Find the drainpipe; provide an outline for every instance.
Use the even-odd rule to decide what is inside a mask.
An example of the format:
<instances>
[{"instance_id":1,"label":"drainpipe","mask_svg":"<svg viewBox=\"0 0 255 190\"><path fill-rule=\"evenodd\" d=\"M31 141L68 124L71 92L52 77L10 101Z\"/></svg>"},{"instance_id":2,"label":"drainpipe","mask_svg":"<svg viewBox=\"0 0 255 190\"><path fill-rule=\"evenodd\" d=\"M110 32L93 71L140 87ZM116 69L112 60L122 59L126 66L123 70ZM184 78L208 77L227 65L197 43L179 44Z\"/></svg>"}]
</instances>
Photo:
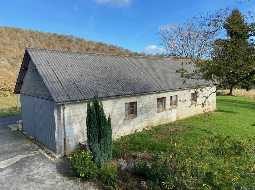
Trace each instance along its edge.
<instances>
[{"instance_id":1,"label":"drainpipe","mask_svg":"<svg viewBox=\"0 0 255 190\"><path fill-rule=\"evenodd\" d=\"M62 115L63 113L63 154L66 155L66 131L65 116L65 105L61 105L63 106L62 113L63 111Z\"/></svg>"}]
</instances>

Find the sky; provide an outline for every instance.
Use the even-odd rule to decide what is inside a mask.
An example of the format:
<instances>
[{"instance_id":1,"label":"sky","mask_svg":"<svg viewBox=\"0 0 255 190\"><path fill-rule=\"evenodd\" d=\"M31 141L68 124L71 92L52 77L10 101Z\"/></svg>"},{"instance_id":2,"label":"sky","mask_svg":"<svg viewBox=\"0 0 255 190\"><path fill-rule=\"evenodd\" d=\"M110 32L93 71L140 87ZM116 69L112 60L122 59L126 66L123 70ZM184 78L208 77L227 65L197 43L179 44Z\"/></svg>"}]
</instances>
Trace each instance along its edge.
<instances>
[{"instance_id":1,"label":"sky","mask_svg":"<svg viewBox=\"0 0 255 190\"><path fill-rule=\"evenodd\" d=\"M9 26L46 32L50 32L80 37L86 39L115 45L138 52L155 53L162 51L160 44L160 40L158 32L160 27L167 24L177 24L185 22L189 18L217 10L223 8L239 8L242 12L252 11L255 15L255 0L9 0L1 2L0 11L0 26Z\"/></svg>"}]
</instances>

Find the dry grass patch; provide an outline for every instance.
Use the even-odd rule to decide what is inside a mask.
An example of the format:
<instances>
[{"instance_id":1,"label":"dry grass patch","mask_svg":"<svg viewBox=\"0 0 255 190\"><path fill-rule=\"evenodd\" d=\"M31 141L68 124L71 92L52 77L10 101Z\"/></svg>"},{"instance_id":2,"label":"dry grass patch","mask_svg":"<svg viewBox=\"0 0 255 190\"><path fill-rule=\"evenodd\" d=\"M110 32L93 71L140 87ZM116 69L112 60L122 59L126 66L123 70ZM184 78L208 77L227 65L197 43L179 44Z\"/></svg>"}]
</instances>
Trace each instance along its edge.
<instances>
[{"instance_id":1,"label":"dry grass patch","mask_svg":"<svg viewBox=\"0 0 255 190\"><path fill-rule=\"evenodd\" d=\"M0 84L0 90L6 90L13 91L15 84L18 71L21 64L24 53L25 47L40 48L53 49L69 51L76 52L94 52L114 54L123 55L135 55L137 54L123 48L103 43L90 41L78 38L71 36L60 35L52 33L38 32L29 30L17 29L19 28L0 27Z\"/></svg>"},{"instance_id":2,"label":"dry grass patch","mask_svg":"<svg viewBox=\"0 0 255 190\"><path fill-rule=\"evenodd\" d=\"M5 117L20 114L20 107L18 101L18 97L16 95L3 93L4 92L0 92L0 117Z\"/></svg>"},{"instance_id":3,"label":"dry grass patch","mask_svg":"<svg viewBox=\"0 0 255 190\"><path fill-rule=\"evenodd\" d=\"M243 96L248 97L254 99L255 99L255 89L252 89L248 91L244 89L234 89L234 95L237 96ZM227 95L229 92L229 90L220 90L219 92L223 94L223 95Z\"/></svg>"}]
</instances>

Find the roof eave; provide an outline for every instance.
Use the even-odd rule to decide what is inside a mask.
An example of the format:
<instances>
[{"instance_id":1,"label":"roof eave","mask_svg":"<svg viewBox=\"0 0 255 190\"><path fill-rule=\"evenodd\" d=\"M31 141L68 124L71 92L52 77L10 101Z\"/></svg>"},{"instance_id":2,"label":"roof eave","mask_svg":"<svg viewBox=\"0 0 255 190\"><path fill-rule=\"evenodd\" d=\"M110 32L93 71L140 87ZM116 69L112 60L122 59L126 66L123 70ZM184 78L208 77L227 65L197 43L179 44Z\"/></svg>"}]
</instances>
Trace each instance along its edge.
<instances>
[{"instance_id":1,"label":"roof eave","mask_svg":"<svg viewBox=\"0 0 255 190\"><path fill-rule=\"evenodd\" d=\"M17 78L14 90L14 94L20 94L20 92L23 82L23 80L27 71L30 58L29 54L26 48L23 58L19 73Z\"/></svg>"},{"instance_id":2,"label":"roof eave","mask_svg":"<svg viewBox=\"0 0 255 190\"><path fill-rule=\"evenodd\" d=\"M102 100L106 100L119 98L132 97L144 95L156 94L161 93L173 92L177 91L192 90L196 88L201 88L212 87L216 85L210 84L206 85L201 85L194 87L181 88L177 89L172 89L168 90L156 91L140 93L133 94L119 95L105 97L101 97L98 99ZM81 99L83 100L78 100L64 101L54 102L58 105L64 105L68 104L79 103L87 102L91 99Z\"/></svg>"}]
</instances>

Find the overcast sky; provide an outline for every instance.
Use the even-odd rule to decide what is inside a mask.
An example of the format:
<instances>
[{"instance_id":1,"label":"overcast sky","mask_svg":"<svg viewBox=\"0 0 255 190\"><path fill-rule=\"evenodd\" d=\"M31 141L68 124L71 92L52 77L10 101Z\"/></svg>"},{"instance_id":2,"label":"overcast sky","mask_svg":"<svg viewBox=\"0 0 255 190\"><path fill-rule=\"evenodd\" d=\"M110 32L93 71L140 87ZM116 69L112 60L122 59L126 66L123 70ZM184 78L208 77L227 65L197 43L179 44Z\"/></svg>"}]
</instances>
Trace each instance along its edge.
<instances>
[{"instance_id":1,"label":"overcast sky","mask_svg":"<svg viewBox=\"0 0 255 190\"><path fill-rule=\"evenodd\" d=\"M1 2L0 11L0 26L11 26L48 32L52 32L77 36L90 40L100 41L116 45L135 51L141 52L145 51L151 53L161 51L160 43L158 33L159 27L166 24L175 24L184 22L188 18L210 11L216 10L222 8L238 8L245 12L252 11L255 13L255 0L10 0Z\"/></svg>"}]
</instances>

